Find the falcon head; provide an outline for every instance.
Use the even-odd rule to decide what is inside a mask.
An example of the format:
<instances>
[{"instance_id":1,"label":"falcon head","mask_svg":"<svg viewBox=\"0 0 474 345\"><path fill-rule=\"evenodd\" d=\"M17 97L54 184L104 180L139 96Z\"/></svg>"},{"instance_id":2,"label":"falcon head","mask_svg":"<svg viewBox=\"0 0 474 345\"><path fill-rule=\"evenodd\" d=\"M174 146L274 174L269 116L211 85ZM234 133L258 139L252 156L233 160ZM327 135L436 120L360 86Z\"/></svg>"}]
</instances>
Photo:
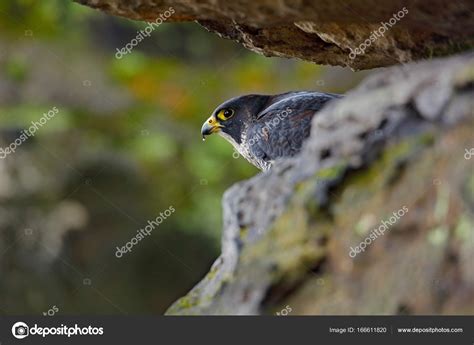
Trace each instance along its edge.
<instances>
[{"instance_id":1,"label":"falcon head","mask_svg":"<svg viewBox=\"0 0 474 345\"><path fill-rule=\"evenodd\" d=\"M242 134L268 102L270 96L264 95L245 95L228 100L216 108L211 115L202 126L201 132L203 139L207 136L213 133L218 133L235 146L240 146L242 139Z\"/></svg>"}]
</instances>

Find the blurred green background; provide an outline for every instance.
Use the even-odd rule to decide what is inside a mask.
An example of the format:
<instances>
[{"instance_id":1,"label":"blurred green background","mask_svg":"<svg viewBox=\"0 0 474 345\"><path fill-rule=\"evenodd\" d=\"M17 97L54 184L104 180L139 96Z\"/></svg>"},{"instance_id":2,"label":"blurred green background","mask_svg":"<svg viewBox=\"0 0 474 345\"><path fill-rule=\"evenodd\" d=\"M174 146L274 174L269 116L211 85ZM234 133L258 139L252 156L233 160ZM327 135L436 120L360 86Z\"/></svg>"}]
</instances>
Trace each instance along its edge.
<instances>
[{"instance_id":1,"label":"blurred green background","mask_svg":"<svg viewBox=\"0 0 474 345\"><path fill-rule=\"evenodd\" d=\"M354 86L366 73L354 73L347 69L323 67L301 61L263 57L246 50L237 43L219 38L193 23L164 23L121 60L115 58L116 49L124 46L147 24L110 16L65 0L0 0L0 145L4 148L17 138L21 132L55 105L60 112L14 152L0 162L0 313L5 314L44 314L55 306L60 314L162 314L171 303L190 289L202 278L219 254L222 213L220 202L223 192L235 182L252 176L259 172L242 158L233 158L233 148L221 138L212 135L205 143L200 138L200 126L217 105L234 96L250 93L278 93L293 90L314 90L342 93ZM115 255L116 247L124 245L136 232L170 206L177 211L119 260Z\"/></svg>"}]
</instances>

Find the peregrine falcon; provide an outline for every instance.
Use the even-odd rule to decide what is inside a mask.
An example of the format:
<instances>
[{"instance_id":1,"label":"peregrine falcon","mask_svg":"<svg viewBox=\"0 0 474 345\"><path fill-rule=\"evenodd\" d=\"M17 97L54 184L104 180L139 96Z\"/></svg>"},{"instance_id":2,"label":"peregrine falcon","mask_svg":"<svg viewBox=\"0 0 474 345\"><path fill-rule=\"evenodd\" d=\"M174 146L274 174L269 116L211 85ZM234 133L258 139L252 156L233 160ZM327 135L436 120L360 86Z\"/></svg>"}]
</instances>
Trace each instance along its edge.
<instances>
[{"instance_id":1,"label":"peregrine falcon","mask_svg":"<svg viewBox=\"0 0 474 345\"><path fill-rule=\"evenodd\" d=\"M233 145L237 152L258 168L265 171L269 169L277 158L292 156L299 152L305 139L309 136L312 118L328 101L342 97L336 94L300 91L273 95L262 95L254 94L237 97L229 100L220 105L205 122L202 127L201 132L204 140L207 135L218 133Z\"/></svg>"}]
</instances>

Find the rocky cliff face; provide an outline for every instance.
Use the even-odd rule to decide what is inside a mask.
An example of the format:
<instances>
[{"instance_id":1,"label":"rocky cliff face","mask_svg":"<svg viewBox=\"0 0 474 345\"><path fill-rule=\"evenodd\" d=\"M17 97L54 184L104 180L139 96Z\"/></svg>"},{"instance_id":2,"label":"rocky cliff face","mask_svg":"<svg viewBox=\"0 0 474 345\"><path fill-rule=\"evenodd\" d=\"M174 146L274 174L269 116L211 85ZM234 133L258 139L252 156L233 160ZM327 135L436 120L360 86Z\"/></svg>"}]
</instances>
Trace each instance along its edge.
<instances>
[{"instance_id":1,"label":"rocky cliff face","mask_svg":"<svg viewBox=\"0 0 474 345\"><path fill-rule=\"evenodd\" d=\"M474 45L474 2L467 0L461 0L449 3L442 0L436 0L427 2L394 0L385 1L381 3L365 0L338 1L326 0L308 1L262 0L258 1L238 0L234 1L218 0L197 1L193 0L144 0L138 1L116 0L75 0L79 3L99 9L112 14L134 19L151 21L156 19L172 6L176 12L165 21L196 21L211 31L223 37L238 41L248 49L267 56L294 57L322 64L349 66L354 69L364 69L383 66L436 56L442 56L465 50Z\"/></svg>"},{"instance_id":2,"label":"rocky cliff face","mask_svg":"<svg viewBox=\"0 0 474 345\"><path fill-rule=\"evenodd\" d=\"M169 309L168 314L261 314L278 312L288 306L293 314L385 314L404 313L431 314L474 313L474 276L472 268L474 249L474 158L467 154L474 144L474 53L462 56L388 69L368 79L344 98L328 105L314 118L311 136L302 152L295 158L282 161L272 170L235 185L226 192L223 200L224 224L221 255L205 278L186 296L179 300Z\"/></svg>"},{"instance_id":3,"label":"rocky cliff face","mask_svg":"<svg viewBox=\"0 0 474 345\"><path fill-rule=\"evenodd\" d=\"M299 156L279 162L272 170L235 185L226 192L223 199L224 223L221 254L204 280L167 310L169 314L269 314L277 312L299 314L449 314L474 312L474 271L472 267L474 251L474 56L473 52L453 57L392 67L372 76L342 99L329 104L314 117L311 136ZM236 40L255 52L268 56L295 57L314 62L363 69L397 64L472 49L474 33L474 2L465 0L449 3L439 0L429 2L390 0L381 4L370 1L263 1L123 0L75 0L81 3L113 14L141 20L154 20L170 6L176 11L167 21L195 21L223 37Z\"/></svg>"}]
</instances>

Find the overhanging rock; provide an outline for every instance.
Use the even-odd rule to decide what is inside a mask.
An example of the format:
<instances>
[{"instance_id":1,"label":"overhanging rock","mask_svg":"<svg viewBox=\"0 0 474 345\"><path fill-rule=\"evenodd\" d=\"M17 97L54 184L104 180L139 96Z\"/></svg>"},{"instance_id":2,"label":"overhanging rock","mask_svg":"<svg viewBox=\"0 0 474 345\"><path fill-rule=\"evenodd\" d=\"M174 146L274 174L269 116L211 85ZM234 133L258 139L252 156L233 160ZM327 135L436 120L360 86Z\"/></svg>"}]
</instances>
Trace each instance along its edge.
<instances>
[{"instance_id":1,"label":"overhanging rock","mask_svg":"<svg viewBox=\"0 0 474 345\"><path fill-rule=\"evenodd\" d=\"M412 1L392 0L376 2L365 0L336 1L330 0L303 1L245 0L202 0L143 0L139 1L119 0L74 0L77 2L116 15L138 20L153 21L172 6L176 12L166 21L196 21L211 31L219 35L239 42L252 51L269 56L294 57L321 64L348 66L354 69L366 69L437 56L443 56L470 49L474 42L474 2L470 0L460 0L449 2L443 0L423 1ZM365 42L369 42L364 53L356 56L349 54ZM379 33L373 36L374 30Z\"/></svg>"}]
</instances>

